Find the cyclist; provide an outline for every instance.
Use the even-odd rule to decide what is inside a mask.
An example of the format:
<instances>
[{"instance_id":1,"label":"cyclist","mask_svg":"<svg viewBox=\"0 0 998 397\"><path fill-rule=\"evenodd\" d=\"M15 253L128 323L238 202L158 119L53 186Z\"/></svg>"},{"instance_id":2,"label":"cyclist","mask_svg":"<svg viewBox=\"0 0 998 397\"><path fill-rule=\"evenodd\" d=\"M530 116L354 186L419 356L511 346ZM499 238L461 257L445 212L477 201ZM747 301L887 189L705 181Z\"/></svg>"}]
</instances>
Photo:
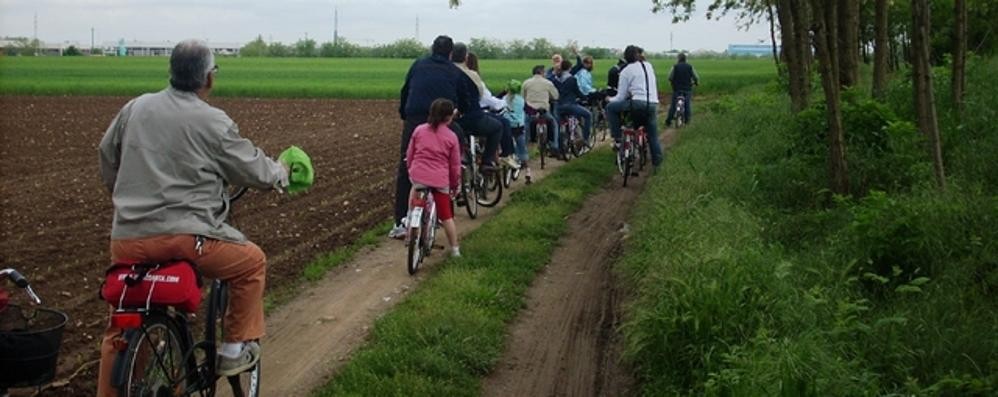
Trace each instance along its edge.
<instances>
[{"instance_id":1,"label":"cyclist","mask_svg":"<svg viewBox=\"0 0 998 397\"><path fill-rule=\"evenodd\" d=\"M403 224L408 208L408 199L411 183L404 159L412 132L417 126L426 122L432 102L439 98L446 98L457 104L459 110L464 110L472 98L466 98L468 91L463 89L466 78L463 72L449 60L454 47L454 41L444 34L435 38L431 47L431 54L416 60L410 67L400 94L399 114L403 121L400 143L399 161L396 182L396 190L394 210L395 225L389 233L389 238L404 239L407 231ZM459 134L463 133L455 122L449 127ZM473 98L477 105L477 93Z\"/></svg>"},{"instance_id":2,"label":"cyclist","mask_svg":"<svg viewBox=\"0 0 998 397\"><path fill-rule=\"evenodd\" d=\"M522 90L522 84L516 80L510 80L506 85L504 99L507 104L509 111L504 115L510 123L513 130L513 134L516 140L515 145L516 154L520 162L521 168L525 172L527 185L532 182L532 174L528 162L527 139L525 131L525 108L526 104L524 98L521 94Z\"/></svg>"},{"instance_id":3,"label":"cyclist","mask_svg":"<svg viewBox=\"0 0 998 397\"><path fill-rule=\"evenodd\" d=\"M558 100L559 94L553 83L544 77L544 69L543 65L537 65L532 70L533 76L522 84L523 94L527 107L527 113L534 117L540 117L539 110L546 110L544 117L549 129L550 133L552 153L557 155L559 151L558 141L559 133L557 120L551 112L551 103ZM528 123L528 130L531 136L535 136L535 133L529 130L534 123ZM545 144L543 141L538 144Z\"/></svg>"},{"instance_id":4,"label":"cyclist","mask_svg":"<svg viewBox=\"0 0 998 397\"><path fill-rule=\"evenodd\" d=\"M612 67L608 71L607 79L609 91L608 94L612 96L617 94L617 88L619 84L619 76L623 69L627 66L627 62L623 58L619 58L617 63Z\"/></svg>"},{"instance_id":5,"label":"cyclist","mask_svg":"<svg viewBox=\"0 0 998 397\"><path fill-rule=\"evenodd\" d=\"M560 74L561 70L560 69L563 59L560 53L556 53L551 56L552 66L545 71L544 77L551 80L556 76Z\"/></svg>"},{"instance_id":6,"label":"cyclist","mask_svg":"<svg viewBox=\"0 0 998 397\"><path fill-rule=\"evenodd\" d=\"M644 126L648 136L653 166L657 168L663 160L663 156L657 135L657 112L658 100L657 85L654 70L651 64L642 60L642 48L630 44L624 51L624 58L628 63L621 73L617 95L610 98L607 107L607 119L616 147L621 139L621 112L630 111L631 117Z\"/></svg>"},{"instance_id":7,"label":"cyclist","mask_svg":"<svg viewBox=\"0 0 998 397\"><path fill-rule=\"evenodd\" d=\"M456 103L462 116L455 121L466 133L481 136L485 145L482 160L482 170L492 170L496 169L495 157L502 133L502 123L496 118L489 116L480 106L480 101L485 91L484 84L478 74L472 71L465 65L468 53L468 47L462 43L456 43L450 56L452 61L462 73L463 77L458 88L462 95L463 104L460 102Z\"/></svg>"},{"instance_id":8,"label":"cyclist","mask_svg":"<svg viewBox=\"0 0 998 397\"><path fill-rule=\"evenodd\" d=\"M671 126L675 116L675 112L678 96L685 96L685 109L684 116L685 122L689 123L692 112L692 88L699 84L699 77L693 66L687 63L687 57L685 53L678 54L678 61L671 69L668 78L671 84L672 90L672 101L666 121L666 126Z\"/></svg>"},{"instance_id":9,"label":"cyclist","mask_svg":"<svg viewBox=\"0 0 998 397\"><path fill-rule=\"evenodd\" d=\"M592 113L577 102L585 97L579 87L576 77L571 75L572 66L571 62L566 60L562 62L560 75L556 76L554 83L558 89L559 94L557 112L560 116L567 115L573 115L584 120L583 129L583 135L587 148L590 133L592 126ZM572 133L568 130L567 134Z\"/></svg>"},{"instance_id":10,"label":"cyclist","mask_svg":"<svg viewBox=\"0 0 998 397\"><path fill-rule=\"evenodd\" d=\"M439 219L443 226L449 242L452 256L460 256L457 234L450 199L459 189L461 166L460 146L456 134L446 126L451 123L456 111L454 103L447 99L439 98L431 104L427 122L418 126L412 134L406 156L406 161L413 186L410 192L410 204L418 188L431 188Z\"/></svg>"},{"instance_id":11,"label":"cyclist","mask_svg":"<svg viewBox=\"0 0 998 397\"><path fill-rule=\"evenodd\" d=\"M241 232L224 222L228 211L225 193L228 184L265 189L280 189L288 185L287 165L269 158L249 140L240 136L237 125L221 110L205 102L215 85L218 69L211 51L203 41L185 40L176 45L170 58L170 86L160 92L143 95L128 102L113 120L99 144L100 175L114 205L110 250L112 261L160 262L182 257L197 263L199 271L207 277L225 280L230 284L229 306L224 321L226 339L219 350L219 375L234 375L252 367L260 358L259 340L265 333L263 305L266 259L264 252ZM97 395L114 397L118 392L110 383L115 354L113 345L123 332L109 324L103 336Z\"/></svg>"},{"instance_id":12,"label":"cyclist","mask_svg":"<svg viewBox=\"0 0 998 397\"><path fill-rule=\"evenodd\" d=\"M515 169L519 168L520 164L514 157L514 146L511 122L501 115L508 111L507 103L503 100L494 96L481 79L480 74L478 58L476 54L469 51L463 69L461 64L457 66L470 75L474 75L481 84L480 88L482 95L479 102L479 106L483 109L487 110L486 114L500 122L502 126L500 138L500 160L508 166Z\"/></svg>"}]
</instances>

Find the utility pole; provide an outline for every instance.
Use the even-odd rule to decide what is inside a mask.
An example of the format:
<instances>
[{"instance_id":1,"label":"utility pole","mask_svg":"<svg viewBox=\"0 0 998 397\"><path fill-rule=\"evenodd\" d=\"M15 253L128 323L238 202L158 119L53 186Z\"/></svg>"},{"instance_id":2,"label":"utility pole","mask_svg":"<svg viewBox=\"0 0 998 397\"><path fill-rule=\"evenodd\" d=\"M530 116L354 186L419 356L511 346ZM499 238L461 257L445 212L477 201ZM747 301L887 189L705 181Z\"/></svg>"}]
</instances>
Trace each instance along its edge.
<instances>
[{"instance_id":1,"label":"utility pole","mask_svg":"<svg viewBox=\"0 0 998 397\"><path fill-rule=\"evenodd\" d=\"M37 32L38 28L38 23L37 12L35 12L34 15L34 21L33 40L32 45L34 48L34 56L38 56L39 47L40 45L39 44Z\"/></svg>"},{"instance_id":2,"label":"utility pole","mask_svg":"<svg viewBox=\"0 0 998 397\"><path fill-rule=\"evenodd\" d=\"M674 51L675 50L673 38L673 32L670 31L670 50Z\"/></svg>"},{"instance_id":3,"label":"utility pole","mask_svg":"<svg viewBox=\"0 0 998 397\"><path fill-rule=\"evenodd\" d=\"M334 23L333 38L333 42L334 46L338 45L338 8L334 7Z\"/></svg>"},{"instance_id":4,"label":"utility pole","mask_svg":"<svg viewBox=\"0 0 998 397\"><path fill-rule=\"evenodd\" d=\"M414 37L418 42L419 38L419 18L417 15L416 19L415 30L415 35Z\"/></svg>"},{"instance_id":5,"label":"utility pole","mask_svg":"<svg viewBox=\"0 0 998 397\"><path fill-rule=\"evenodd\" d=\"M93 26L91 29L91 49L90 54L91 56L94 55L95 45L94 34L95 30Z\"/></svg>"}]
</instances>

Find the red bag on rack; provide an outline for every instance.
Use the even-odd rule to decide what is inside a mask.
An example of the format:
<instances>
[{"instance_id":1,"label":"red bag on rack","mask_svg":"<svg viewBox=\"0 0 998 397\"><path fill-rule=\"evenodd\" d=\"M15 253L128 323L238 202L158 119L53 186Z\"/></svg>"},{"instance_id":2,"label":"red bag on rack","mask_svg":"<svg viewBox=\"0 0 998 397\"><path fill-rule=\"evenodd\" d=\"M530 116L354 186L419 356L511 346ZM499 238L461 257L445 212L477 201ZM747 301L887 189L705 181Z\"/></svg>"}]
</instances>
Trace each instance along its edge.
<instances>
[{"instance_id":1,"label":"red bag on rack","mask_svg":"<svg viewBox=\"0 0 998 397\"><path fill-rule=\"evenodd\" d=\"M135 308L143 308L147 306L147 301L150 306L172 306L181 311L190 312L197 311L202 298L201 289L201 279L194 265L186 260L178 260L157 264L133 263L115 263L106 271L106 278L101 290L101 297L114 307Z\"/></svg>"}]
</instances>

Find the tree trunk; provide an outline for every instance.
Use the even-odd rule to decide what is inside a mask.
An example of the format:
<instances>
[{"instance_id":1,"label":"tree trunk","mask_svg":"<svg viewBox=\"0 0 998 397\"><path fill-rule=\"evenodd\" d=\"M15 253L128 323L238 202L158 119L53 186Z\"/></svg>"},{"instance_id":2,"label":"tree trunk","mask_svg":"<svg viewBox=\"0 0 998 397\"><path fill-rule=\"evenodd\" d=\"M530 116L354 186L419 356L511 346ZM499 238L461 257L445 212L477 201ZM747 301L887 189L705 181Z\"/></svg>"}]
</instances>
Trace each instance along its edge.
<instances>
[{"instance_id":1,"label":"tree trunk","mask_svg":"<svg viewBox=\"0 0 998 397\"><path fill-rule=\"evenodd\" d=\"M845 0L843 1L829 1L838 4L837 15L837 24L835 28L838 32L837 51L840 84L844 87L852 87L858 82L859 74L859 24L860 0Z\"/></svg>"},{"instance_id":2,"label":"tree trunk","mask_svg":"<svg viewBox=\"0 0 998 397\"><path fill-rule=\"evenodd\" d=\"M958 119L962 118L963 108L963 101L965 90L965 76L967 45L967 9L965 0L955 0L955 30L953 46L952 94L954 105L957 111Z\"/></svg>"},{"instance_id":3,"label":"tree trunk","mask_svg":"<svg viewBox=\"0 0 998 397\"><path fill-rule=\"evenodd\" d=\"M814 13L813 29L814 35L814 45L821 75L822 85L826 101L826 116L828 127L828 143L829 147L828 160L829 186L832 192L842 195L849 195L849 185L840 104L840 77L836 69L838 69L836 27L837 15L835 2L827 2L823 0L811 0Z\"/></svg>"},{"instance_id":4,"label":"tree trunk","mask_svg":"<svg viewBox=\"0 0 998 397\"><path fill-rule=\"evenodd\" d=\"M776 5L771 4L767 7L770 29L772 49L774 60L778 71L780 66L780 59L778 50L777 46L775 30L775 18L773 9Z\"/></svg>"},{"instance_id":5,"label":"tree trunk","mask_svg":"<svg viewBox=\"0 0 998 397\"><path fill-rule=\"evenodd\" d=\"M888 73L888 56L890 52L888 34L888 0L876 0L875 11L875 45L874 52L873 97L877 99L883 99L887 85Z\"/></svg>"},{"instance_id":6,"label":"tree trunk","mask_svg":"<svg viewBox=\"0 0 998 397\"><path fill-rule=\"evenodd\" d=\"M930 61L930 10L927 0L911 0L912 14L912 44L911 49L913 57L913 78L915 107L919 129L927 136L929 147L933 161L937 185L945 190L946 182L942 156L941 141L938 126L933 91Z\"/></svg>"},{"instance_id":7,"label":"tree trunk","mask_svg":"<svg viewBox=\"0 0 998 397\"><path fill-rule=\"evenodd\" d=\"M782 49L783 55L786 61L789 81L791 102L793 112L799 112L808 106L810 91L810 54L807 31L807 15L805 6L802 2L794 0L779 0L776 11L780 22Z\"/></svg>"}]
</instances>

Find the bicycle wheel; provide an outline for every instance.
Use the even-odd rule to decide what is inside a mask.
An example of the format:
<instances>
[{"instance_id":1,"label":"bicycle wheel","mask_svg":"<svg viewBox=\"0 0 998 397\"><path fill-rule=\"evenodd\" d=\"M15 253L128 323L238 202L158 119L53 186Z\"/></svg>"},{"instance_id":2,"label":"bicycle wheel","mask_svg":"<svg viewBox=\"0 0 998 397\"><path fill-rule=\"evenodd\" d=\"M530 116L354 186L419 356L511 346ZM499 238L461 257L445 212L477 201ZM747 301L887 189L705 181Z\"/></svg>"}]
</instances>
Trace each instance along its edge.
<instances>
[{"instance_id":1,"label":"bicycle wheel","mask_svg":"<svg viewBox=\"0 0 998 397\"><path fill-rule=\"evenodd\" d=\"M407 247L408 245L407 266L408 272L411 276L415 274L422 260L423 248L421 245L423 239L421 233L422 229L420 224L416 226L408 229L408 238Z\"/></svg>"},{"instance_id":2,"label":"bicycle wheel","mask_svg":"<svg viewBox=\"0 0 998 397\"><path fill-rule=\"evenodd\" d=\"M124 358L125 378L119 392L122 397L145 397L186 395L188 376L188 368L185 362L185 352L189 350L188 339L184 337L176 321L168 315L159 311L152 311L144 316L142 328L130 331L127 340L128 346Z\"/></svg>"},{"instance_id":3,"label":"bicycle wheel","mask_svg":"<svg viewBox=\"0 0 998 397\"><path fill-rule=\"evenodd\" d=\"M647 141L647 137L644 137L640 139L639 138L638 143L636 153L635 153L638 159L638 169L642 171L648 160L649 146Z\"/></svg>"},{"instance_id":4,"label":"bicycle wheel","mask_svg":"<svg viewBox=\"0 0 998 397\"><path fill-rule=\"evenodd\" d=\"M676 110L675 120L676 124L676 128L679 129L683 127L685 123L685 112L683 104L678 104Z\"/></svg>"},{"instance_id":5,"label":"bicycle wheel","mask_svg":"<svg viewBox=\"0 0 998 397\"><path fill-rule=\"evenodd\" d=\"M622 172L623 180L623 186L626 187L628 180L631 175L633 164L633 153L631 153L631 149L624 150L623 163L623 174Z\"/></svg>"},{"instance_id":6,"label":"bicycle wheel","mask_svg":"<svg viewBox=\"0 0 998 397\"><path fill-rule=\"evenodd\" d=\"M496 171L491 171L487 172L480 172L479 178L476 178L479 193L477 197L478 204L485 207L492 207L496 206L502 197L503 189L503 185Z\"/></svg>"},{"instance_id":7,"label":"bicycle wheel","mask_svg":"<svg viewBox=\"0 0 998 397\"><path fill-rule=\"evenodd\" d=\"M429 204L429 216L424 220L423 225L425 239L422 245L423 247L423 257L429 256L431 253L435 243L435 238L438 225L438 215L435 204ZM434 198L430 197L430 201Z\"/></svg>"},{"instance_id":8,"label":"bicycle wheel","mask_svg":"<svg viewBox=\"0 0 998 397\"><path fill-rule=\"evenodd\" d=\"M537 137L538 143L539 157L541 169L544 169L545 165L545 157L547 145L547 128L546 124L540 124L536 126L537 130Z\"/></svg>"},{"instance_id":9,"label":"bicycle wheel","mask_svg":"<svg viewBox=\"0 0 998 397\"><path fill-rule=\"evenodd\" d=\"M503 187L508 188L511 186L513 180L515 180L517 171L511 167L502 166L502 170L501 179Z\"/></svg>"},{"instance_id":10,"label":"bicycle wheel","mask_svg":"<svg viewBox=\"0 0 998 397\"><path fill-rule=\"evenodd\" d=\"M462 169L461 194L465 202L465 207L469 217L473 219L477 218L478 212L477 191L474 187L474 180L473 176L477 170L473 162L466 167Z\"/></svg>"},{"instance_id":11,"label":"bicycle wheel","mask_svg":"<svg viewBox=\"0 0 998 397\"><path fill-rule=\"evenodd\" d=\"M580 125L576 124L568 138L568 144L571 150L572 155L577 158L581 157L583 153L585 143L581 129Z\"/></svg>"}]
</instances>

